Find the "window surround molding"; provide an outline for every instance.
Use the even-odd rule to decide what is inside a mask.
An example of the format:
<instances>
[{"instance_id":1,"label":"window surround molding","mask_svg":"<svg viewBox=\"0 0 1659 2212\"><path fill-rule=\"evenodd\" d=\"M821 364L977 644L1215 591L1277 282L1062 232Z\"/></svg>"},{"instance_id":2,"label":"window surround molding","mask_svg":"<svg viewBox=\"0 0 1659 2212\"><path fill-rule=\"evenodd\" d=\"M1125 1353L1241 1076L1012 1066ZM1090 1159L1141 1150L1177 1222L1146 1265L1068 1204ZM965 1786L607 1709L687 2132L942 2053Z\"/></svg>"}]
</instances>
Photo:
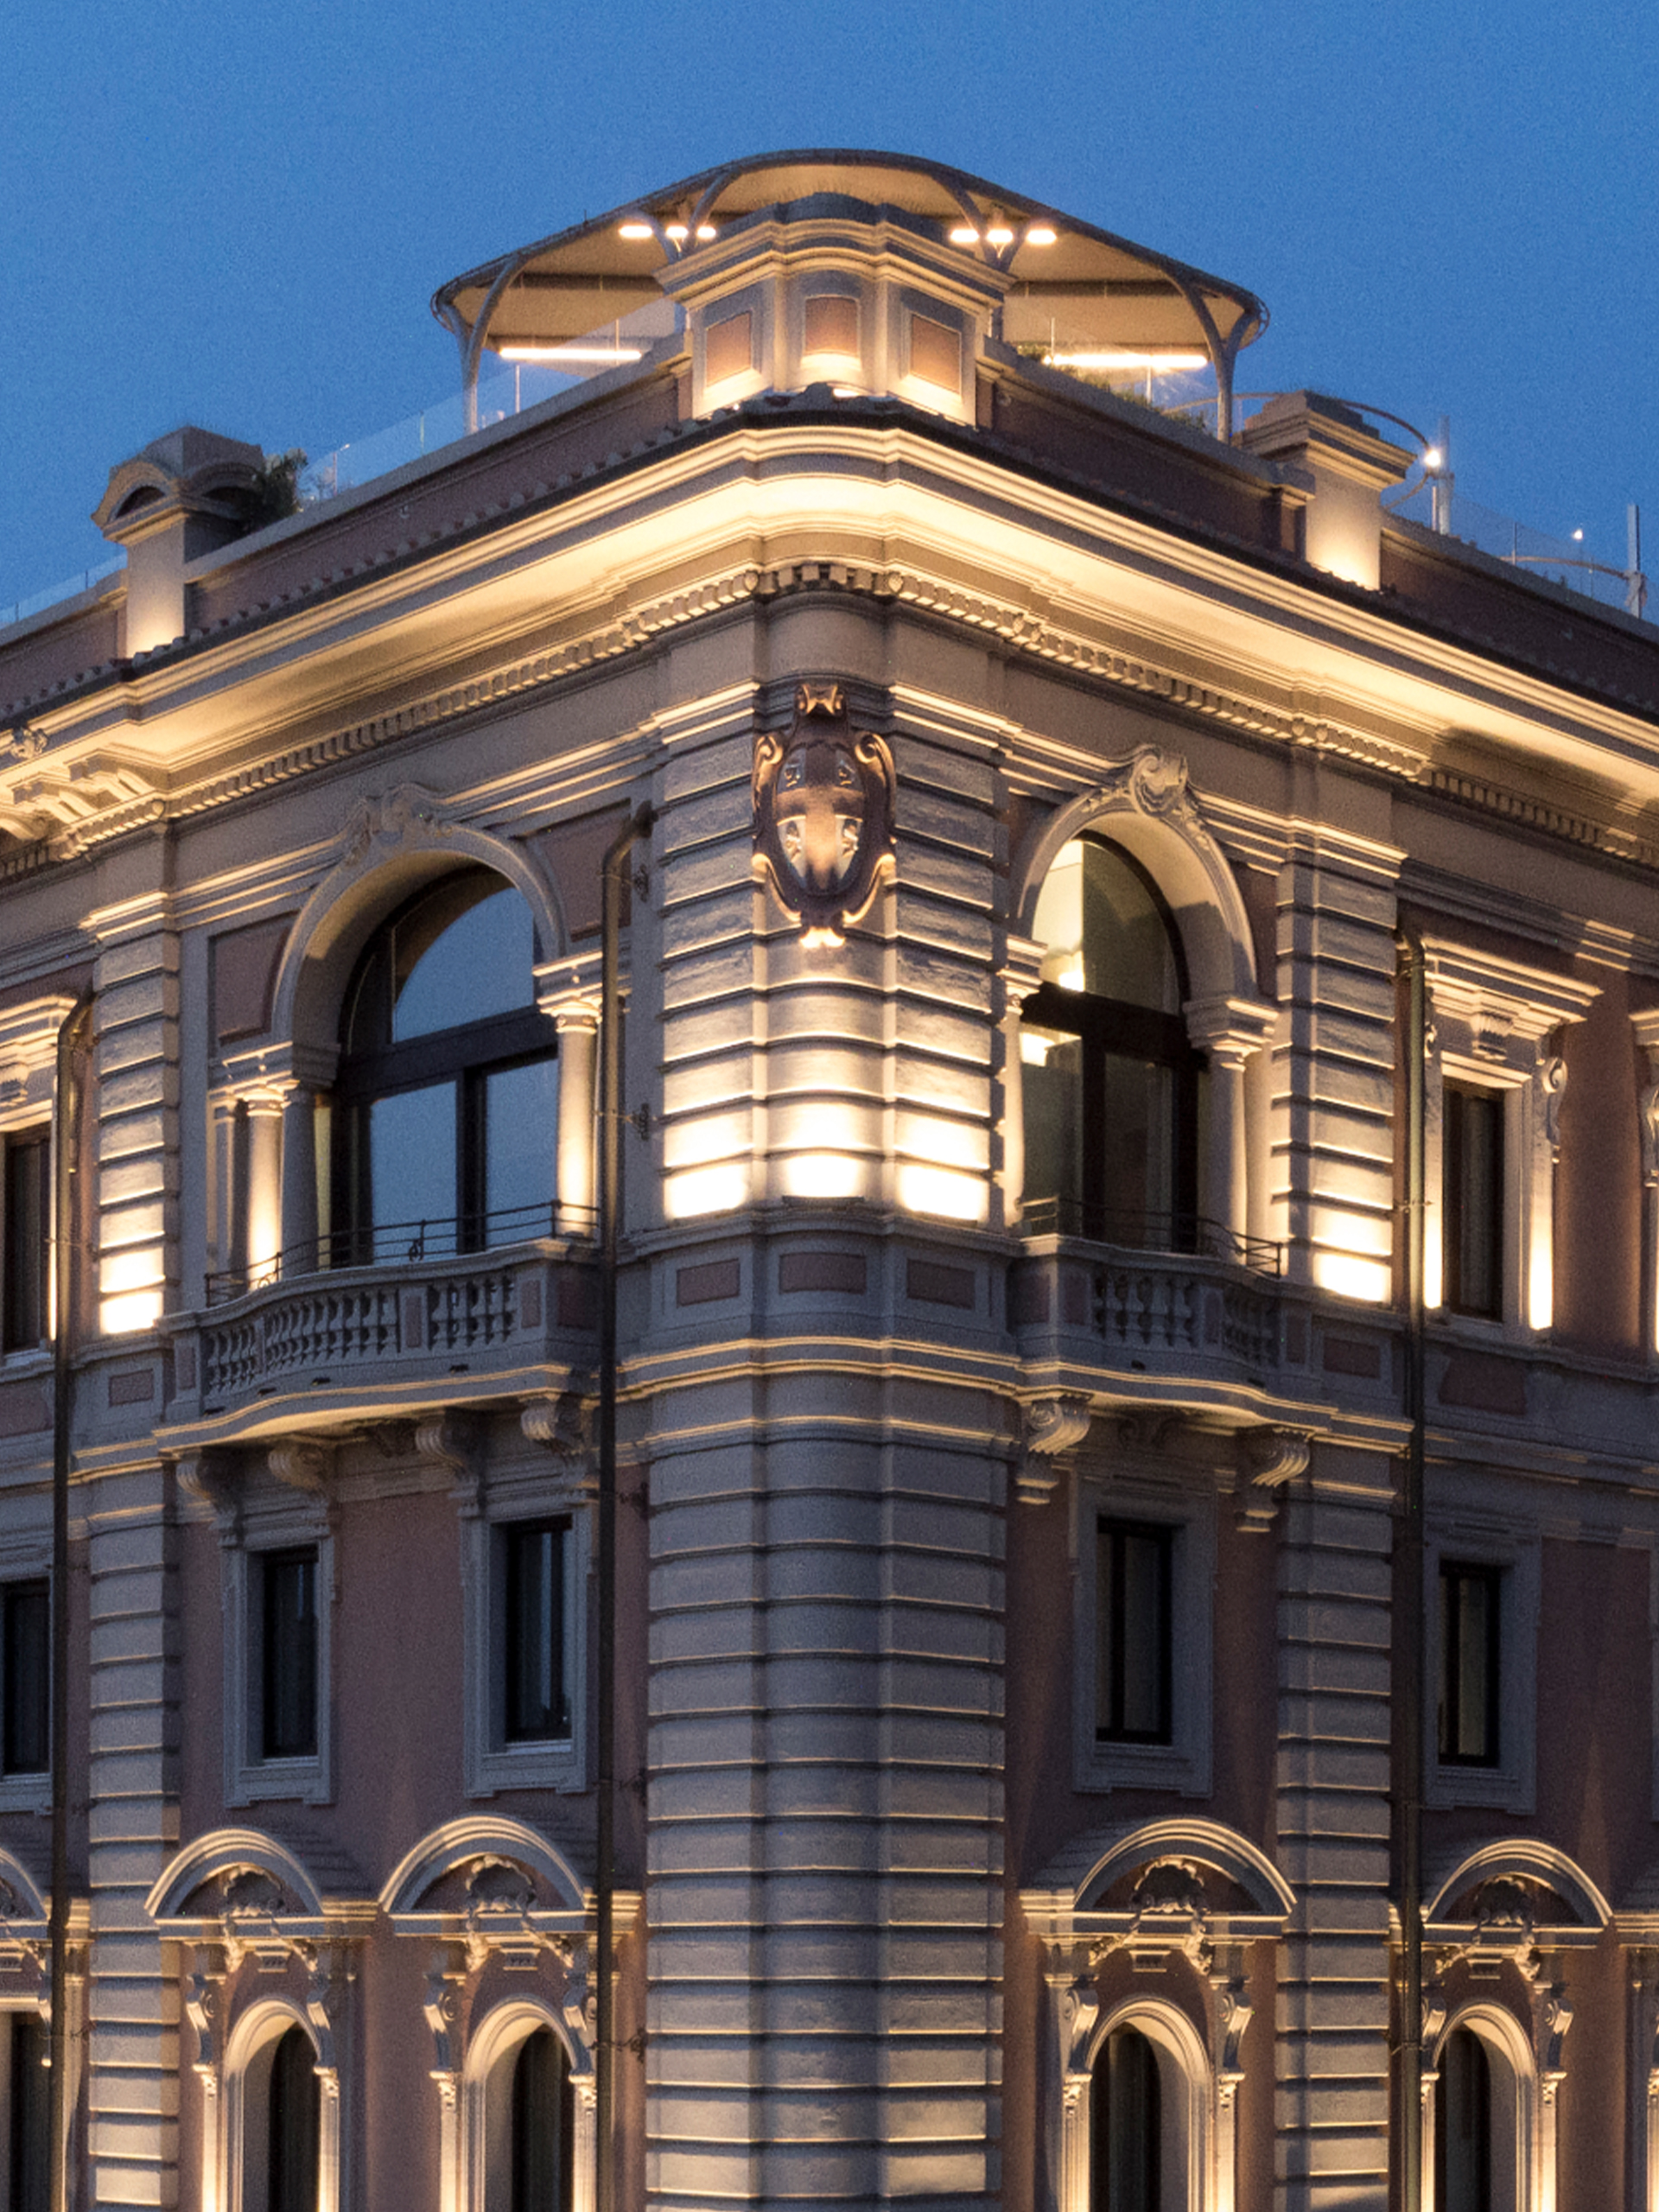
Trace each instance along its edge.
<instances>
[{"instance_id":1,"label":"window surround molding","mask_svg":"<svg viewBox=\"0 0 1659 2212\"><path fill-rule=\"evenodd\" d=\"M332 1685L333 1613L337 1597L334 1535L338 1506L333 1494L334 1452L327 1441L304 1438L274 1443L263 1454L267 1479L261 1481L228 1452L213 1450L175 1460L175 1479L187 1496L212 1507L221 1547L221 1586L224 1629L224 1789L227 1807L290 1800L321 1805L333 1796ZM313 1544L318 1555L316 1751L309 1756L268 1759L260 1755L254 1713L258 1656L252 1649L257 1608L252 1583L264 1553Z\"/></svg>"},{"instance_id":2,"label":"window surround molding","mask_svg":"<svg viewBox=\"0 0 1659 2212\"><path fill-rule=\"evenodd\" d=\"M557 1846L521 1821L480 1814L446 1823L414 1847L388 1878L378 1904L398 1936L421 1941L430 1961L423 2010L432 2040L432 2072L440 2107L440 2212L487 2212L493 2192L488 2155L492 2086L528 2035L545 2026L561 2041L569 2070L573 2107L572 2212L592 2212L595 2191L594 2073L595 1998L591 1980L596 1898ZM614 1908L619 1932L632 1925L642 1900L633 1892L618 1892ZM496 1967L522 1977L508 1997L491 1992Z\"/></svg>"},{"instance_id":3,"label":"window surround molding","mask_svg":"<svg viewBox=\"0 0 1659 2212\"><path fill-rule=\"evenodd\" d=\"M1427 2212L1439 2212L1435 2194L1435 2092L1446 2039L1461 2027L1472 2032L1504 2068L1509 2121L1513 2130L1516 2212L1552 2212L1557 2198L1559 2090L1567 2073L1564 2044L1574 2015L1560 1974L1565 1953L1593 1948L1614 1916L1598 1887L1565 1853L1535 1838L1519 1837L1489 1842L1444 1874L1430 1873L1423 1927L1426 1954L1421 2070L1423 2203ZM1501 1980L1521 1996L1520 2005L1493 1992Z\"/></svg>"},{"instance_id":4,"label":"window surround molding","mask_svg":"<svg viewBox=\"0 0 1659 2212\"><path fill-rule=\"evenodd\" d=\"M79 1003L74 996L56 992L0 1012L0 1144L30 1130L53 1129L58 1037L63 1024ZM0 1363L8 1368L40 1363L45 1347L29 1346L0 1355ZM56 1287L48 1268L46 1306L49 1324ZM48 1165L49 1204L56 1200L55 1160ZM0 1796L0 1809L6 1809L6 1801Z\"/></svg>"},{"instance_id":5,"label":"window surround molding","mask_svg":"<svg viewBox=\"0 0 1659 2212\"><path fill-rule=\"evenodd\" d=\"M1213 1821L1180 1816L1079 1837L1020 1897L1026 1919L1044 1947L1047 2006L1039 2088L1054 2212L1090 2212L1092 2069L1108 2036L1118 2026L1134 2026L1154 2044L1166 2081L1173 2069L1182 2085L1185 2105L1184 2212L1233 2212L1238 2164L1236 2090L1244 2075L1242 2044L1252 2016L1244 1979L1247 1945L1281 1936L1295 1907L1294 1892L1262 1852L1238 1833ZM1131 1986L1105 2007L1098 1984L1101 1969L1126 1954ZM1217 1910L1205 1888L1207 1869L1244 1894L1245 1910ZM1131 1880L1128 1904L1108 1908L1103 1900Z\"/></svg>"},{"instance_id":6,"label":"window surround molding","mask_svg":"<svg viewBox=\"0 0 1659 2212\"><path fill-rule=\"evenodd\" d=\"M595 1491L581 1399L570 1392L557 1398L532 1401L521 1412L521 1432L535 1455L485 1467L480 1438L454 1415L421 1423L416 1446L423 1456L450 1466L462 1553L463 1784L467 1796L483 1799L502 1790L539 1789L570 1793L588 1789L588 1602L593 1547L593 1510ZM569 1693L572 1726L566 1738L512 1743L502 1735L504 1601L498 1553L500 1531L517 1522L567 1515L571 1521L569 1578L575 1612Z\"/></svg>"},{"instance_id":7,"label":"window surround molding","mask_svg":"<svg viewBox=\"0 0 1659 2212\"><path fill-rule=\"evenodd\" d=\"M1199 1138L1198 1205L1242 1239L1249 1234L1251 1181L1266 1173L1265 1134L1247 1129L1246 1068L1273 1034L1279 1010L1258 988L1253 934L1238 884L1189 788L1188 762L1179 752L1142 744L1098 784L1060 807L1030 835L1010 870L1010 926L1001 976L1006 997L1003 1077L1006 1090L1004 1171L1009 1219L1017 1219L1026 1180L1019 1029L1022 1007L1041 982L1042 949L1033 934L1042 885L1062 848L1073 838L1096 833L1122 847L1156 883L1171 912L1186 963L1191 996L1183 1007L1190 1041L1208 1060Z\"/></svg>"},{"instance_id":8,"label":"window surround molding","mask_svg":"<svg viewBox=\"0 0 1659 2212\"><path fill-rule=\"evenodd\" d=\"M51 1580L52 1544L50 1525L43 1522L35 1529L13 1529L0 1545L0 1586L15 1581ZM45 1771L10 1774L0 1770L0 1813L48 1814L51 1806L51 1776L49 1767ZM8 1880L6 1854L0 1853L0 1880ZM9 1929L10 1922L0 1918L0 1929ZM41 1501L43 1508L49 1510L49 1501ZM0 1892L0 1906L4 1906L3 1894Z\"/></svg>"},{"instance_id":9,"label":"window surround molding","mask_svg":"<svg viewBox=\"0 0 1659 2212\"><path fill-rule=\"evenodd\" d=\"M1424 1729L1425 1801L1432 1808L1481 1807L1529 1815L1535 1807L1537 1670L1541 1573L1541 1539L1539 1531L1497 1515L1481 1516L1431 1510L1425 1541L1425 1681L1437 1688L1441 1679L1440 1571L1442 1561L1499 1569L1499 1761L1489 1767L1440 1760L1437 1728Z\"/></svg>"},{"instance_id":10,"label":"window surround molding","mask_svg":"<svg viewBox=\"0 0 1659 2212\"><path fill-rule=\"evenodd\" d=\"M1503 1096L1504 1170L1502 1319L1488 1323L1458 1315L1459 1326L1501 1328L1515 1335L1547 1332L1554 1317L1554 1189L1567 1065L1552 1042L1559 1030L1582 1019L1600 993L1600 988L1433 935L1421 939L1431 1016L1425 1088L1425 1302L1431 1310L1443 1308L1445 1091L1448 1078Z\"/></svg>"},{"instance_id":11,"label":"window surround molding","mask_svg":"<svg viewBox=\"0 0 1659 2212\"><path fill-rule=\"evenodd\" d=\"M1074 1785L1090 1793L1141 1788L1169 1789L1196 1799L1210 1796L1212 1763L1212 1644L1218 1502L1215 1474L1135 1446L1134 1424L1120 1424L1120 1436L1109 1456L1086 1456L1077 1463L1070 1535L1073 1586L1073 1654ZM1171 1741L1167 1744L1102 1741L1097 1735L1096 1638L1098 1618L1096 1528L1102 1518L1166 1527L1172 1534L1170 1632L1173 1650L1184 1662L1172 1670Z\"/></svg>"},{"instance_id":12,"label":"window surround molding","mask_svg":"<svg viewBox=\"0 0 1659 2212\"><path fill-rule=\"evenodd\" d=\"M1647 1062L1648 1080L1640 1095L1639 1111L1643 1208L1642 1269L1643 1325L1647 1358L1651 1362L1659 1358L1659 1007L1637 1012L1631 1016L1632 1030Z\"/></svg>"},{"instance_id":13,"label":"window surround molding","mask_svg":"<svg viewBox=\"0 0 1659 2212\"><path fill-rule=\"evenodd\" d=\"M314 2050L320 2090L320 2168L318 2212L346 2212L349 2148L345 2138L352 2051L352 1987L358 1949L373 1929L376 1901L357 1893L354 1874L342 1861L328 1869L335 1882L327 1895L314 1872L282 1842L257 1829L226 1827L197 1839L177 1853L149 1893L145 1909L161 1935L192 1946L183 2005L196 2037L195 2071L203 2095L201 2212L252 2212L243 2190L251 2126L257 2143L258 2067L290 2026L301 2027Z\"/></svg>"},{"instance_id":14,"label":"window surround molding","mask_svg":"<svg viewBox=\"0 0 1659 2212\"><path fill-rule=\"evenodd\" d=\"M45 2028L50 2022L50 1896L17 1856L0 1847L0 2016L35 2016ZM67 1991L68 2078L65 2112L66 2130L73 2129L80 2096L86 2049L85 2022L91 1917L90 1899L71 1897ZM0 2158L7 2148L10 2114L0 2113ZM7 2083L0 2077L0 2101L7 2095Z\"/></svg>"},{"instance_id":15,"label":"window surround molding","mask_svg":"<svg viewBox=\"0 0 1659 2212\"><path fill-rule=\"evenodd\" d=\"M590 1233L596 1170L594 1110L600 951L573 951L558 894L528 844L474 827L449 798L410 782L361 798L330 852L331 863L306 899L283 945L273 988L270 1041L222 1064L223 1095L280 1103L281 1139L276 1171L280 1249L302 1249L318 1236L317 1105L339 1066L340 1009L358 957L382 920L412 893L470 863L487 868L519 893L531 909L538 957L533 965L537 1007L558 1033L559 1105L556 1168L571 1232Z\"/></svg>"}]
</instances>

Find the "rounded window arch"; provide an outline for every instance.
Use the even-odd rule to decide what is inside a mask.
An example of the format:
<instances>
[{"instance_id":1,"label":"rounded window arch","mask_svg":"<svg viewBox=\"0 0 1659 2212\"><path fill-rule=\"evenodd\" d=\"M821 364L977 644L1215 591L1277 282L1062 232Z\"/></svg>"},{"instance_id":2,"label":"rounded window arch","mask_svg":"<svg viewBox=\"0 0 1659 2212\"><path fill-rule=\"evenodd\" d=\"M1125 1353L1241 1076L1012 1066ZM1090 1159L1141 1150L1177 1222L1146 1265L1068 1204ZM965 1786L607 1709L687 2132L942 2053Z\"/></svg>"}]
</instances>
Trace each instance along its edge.
<instances>
[{"instance_id":1,"label":"rounded window arch","mask_svg":"<svg viewBox=\"0 0 1659 2212\"><path fill-rule=\"evenodd\" d=\"M467 2061L467 2187L465 2200L469 2212L573 2212L579 2146L569 2050L550 2012L536 2004L518 2002L495 2007L474 2033Z\"/></svg>"},{"instance_id":2,"label":"rounded window arch","mask_svg":"<svg viewBox=\"0 0 1659 2212\"><path fill-rule=\"evenodd\" d=\"M322 2100L316 2047L306 2026L286 2004L260 2005L239 2024L227 2054L227 2075L232 2099L230 2109L231 2212L317 2212L323 2197L323 2165L333 2147L324 2143Z\"/></svg>"},{"instance_id":3,"label":"rounded window arch","mask_svg":"<svg viewBox=\"0 0 1659 2212\"><path fill-rule=\"evenodd\" d=\"M1182 937L1156 883L1140 861L1117 843L1092 835L1072 838L1055 855L1037 901L1033 934L1042 949L1042 982L1023 1004L1020 1036L1024 1099L1027 1224L1136 1247L1190 1250L1197 1242L1198 1121L1203 1056L1190 1043L1183 1012L1191 988Z\"/></svg>"},{"instance_id":4,"label":"rounded window arch","mask_svg":"<svg viewBox=\"0 0 1659 2212\"><path fill-rule=\"evenodd\" d=\"M1515 2023L1501 2012L1484 2009L1459 2015L1452 2024L1439 2046L1434 2094L1433 2192L1434 2212L1524 2212L1533 2201L1530 2150L1532 2069L1526 2042Z\"/></svg>"},{"instance_id":5,"label":"rounded window arch","mask_svg":"<svg viewBox=\"0 0 1659 2212\"><path fill-rule=\"evenodd\" d=\"M344 997L333 1104L333 1263L366 1264L492 1246L553 1232L557 1126L556 1030L536 1006L534 919L528 901L499 874L475 865L423 887L378 926L359 958Z\"/></svg>"},{"instance_id":6,"label":"rounded window arch","mask_svg":"<svg viewBox=\"0 0 1659 2212\"><path fill-rule=\"evenodd\" d=\"M1172 2004L1132 2000L1110 2015L1095 2043L1090 2095L1089 2181L1084 2201L1090 2212L1198 2212L1206 2201L1205 2177L1209 2170L1210 2074L1203 2043L1192 2024Z\"/></svg>"}]
</instances>

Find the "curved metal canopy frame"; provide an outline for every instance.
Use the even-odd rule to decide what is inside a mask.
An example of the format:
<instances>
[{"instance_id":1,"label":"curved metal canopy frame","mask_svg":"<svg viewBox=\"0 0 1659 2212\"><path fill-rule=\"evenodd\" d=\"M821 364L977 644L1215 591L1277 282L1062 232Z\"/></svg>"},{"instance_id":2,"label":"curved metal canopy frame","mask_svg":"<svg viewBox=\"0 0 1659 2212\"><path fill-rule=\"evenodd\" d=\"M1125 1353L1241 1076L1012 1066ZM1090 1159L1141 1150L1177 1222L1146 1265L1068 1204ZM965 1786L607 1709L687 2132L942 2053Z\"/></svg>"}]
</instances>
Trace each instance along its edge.
<instances>
[{"instance_id":1,"label":"curved metal canopy frame","mask_svg":"<svg viewBox=\"0 0 1659 2212\"><path fill-rule=\"evenodd\" d=\"M574 339L661 296L658 272L705 245L718 218L739 221L770 206L830 194L893 206L914 217L949 226L945 241L1013 280L1011 290L1028 305L1119 302L1126 315L1176 303L1188 343L1202 344L1217 379L1219 433L1230 436L1235 365L1238 353L1266 330L1268 310L1253 294L1229 282L958 169L914 156L868 149L810 149L759 155L701 173L465 272L435 293L431 309L460 346L467 429L477 427L477 384L484 351L508 341L498 327L504 303L511 300L549 337Z\"/></svg>"}]
</instances>

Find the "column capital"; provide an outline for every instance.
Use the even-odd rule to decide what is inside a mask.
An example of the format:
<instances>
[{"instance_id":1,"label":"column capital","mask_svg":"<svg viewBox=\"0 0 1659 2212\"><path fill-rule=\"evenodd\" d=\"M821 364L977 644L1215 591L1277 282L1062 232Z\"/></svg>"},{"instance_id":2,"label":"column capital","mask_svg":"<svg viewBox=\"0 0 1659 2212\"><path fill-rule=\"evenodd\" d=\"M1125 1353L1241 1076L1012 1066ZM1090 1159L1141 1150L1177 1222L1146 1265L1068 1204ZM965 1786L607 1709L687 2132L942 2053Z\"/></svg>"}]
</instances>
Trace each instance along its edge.
<instances>
[{"instance_id":1,"label":"column capital","mask_svg":"<svg viewBox=\"0 0 1659 2212\"><path fill-rule=\"evenodd\" d=\"M1237 1069L1270 1038L1279 1014L1274 1002L1224 993L1186 1001L1183 1010L1190 1041L1224 1065Z\"/></svg>"}]
</instances>

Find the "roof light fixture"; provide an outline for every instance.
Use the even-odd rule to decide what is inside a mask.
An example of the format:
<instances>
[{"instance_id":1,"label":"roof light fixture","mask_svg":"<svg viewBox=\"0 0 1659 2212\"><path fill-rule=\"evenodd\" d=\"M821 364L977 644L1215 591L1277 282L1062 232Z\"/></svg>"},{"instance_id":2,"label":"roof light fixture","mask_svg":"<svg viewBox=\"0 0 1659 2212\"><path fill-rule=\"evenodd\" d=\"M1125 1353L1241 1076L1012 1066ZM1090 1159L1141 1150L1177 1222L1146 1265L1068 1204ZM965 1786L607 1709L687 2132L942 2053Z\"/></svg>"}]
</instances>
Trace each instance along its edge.
<instances>
[{"instance_id":1,"label":"roof light fixture","mask_svg":"<svg viewBox=\"0 0 1659 2212\"><path fill-rule=\"evenodd\" d=\"M962 224L953 227L949 233L950 243L965 247L979 244L979 232L970 225Z\"/></svg>"},{"instance_id":2,"label":"roof light fixture","mask_svg":"<svg viewBox=\"0 0 1659 2212\"><path fill-rule=\"evenodd\" d=\"M713 240L718 234L715 226L709 223L702 223L696 226L696 237L702 241Z\"/></svg>"},{"instance_id":3,"label":"roof light fixture","mask_svg":"<svg viewBox=\"0 0 1659 2212\"><path fill-rule=\"evenodd\" d=\"M619 227L619 235L625 240L644 241L652 239L655 236L654 226L648 222L635 220L623 222Z\"/></svg>"},{"instance_id":4,"label":"roof light fixture","mask_svg":"<svg viewBox=\"0 0 1659 2212\"><path fill-rule=\"evenodd\" d=\"M1421 457L1422 466L1429 474L1438 472L1443 465L1444 456L1442 450L1438 445L1431 445L1425 448Z\"/></svg>"},{"instance_id":5,"label":"roof light fixture","mask_svg":"<svg viewBox=\"0 0 1659 2212\"><path fill-rule=\"evenodd\" d=\"M1209 355L1197 351L1154 351L1109 348L1083 351L1052 351L1042 356L1045 366L1099 372L1116 371L1159 373L1201 370L1210 365Z\"/></svg>"},{"instance_id":6,"label":"roof light fixture","mask_svg":"<svg viewBox=\"0 0 1659 2212\"><path fill-rule=\"evenodd\" d=\"M1002 247L1014 244L1014 237L1013 230L1005 224L989 226L985 232L986 242L995 247Z\"/></svg>"},{"instance_id":7,"label":"roof light fixture","mask_svg":"<svg viewBox=\"0 0 1659 2212\"><path fill-rule=\"evenodd\" d=\"M567 364L614 365L636 362L643 358L643 347L618 344L555 343L551 344L505 344L498 349L503 361L559 365Z\"/></svg>"},{"instance_id":8,"label":"roof light fixture","mask_svg":"<svg viewBox=\"0 0 1659 2212\"><path fill-rule=\"evenodd\" d=\"M1038 246L1050 246L1058 243L1058 233L1052 226L1046 225L1035 225L1029 227L1025 233L1024 244Z\"/></svg>"},{"instance_id":9,"label":"roof light fixture","mask_svg":"<svg viewBox=\"0 0 1659 2212\"><path fill-rule=\"evenodd\" d=\"M665 235L677 243L684 241L690 235L690 226L683 222L673 222L664 226Z\"/></svg>"}]
</instances>

